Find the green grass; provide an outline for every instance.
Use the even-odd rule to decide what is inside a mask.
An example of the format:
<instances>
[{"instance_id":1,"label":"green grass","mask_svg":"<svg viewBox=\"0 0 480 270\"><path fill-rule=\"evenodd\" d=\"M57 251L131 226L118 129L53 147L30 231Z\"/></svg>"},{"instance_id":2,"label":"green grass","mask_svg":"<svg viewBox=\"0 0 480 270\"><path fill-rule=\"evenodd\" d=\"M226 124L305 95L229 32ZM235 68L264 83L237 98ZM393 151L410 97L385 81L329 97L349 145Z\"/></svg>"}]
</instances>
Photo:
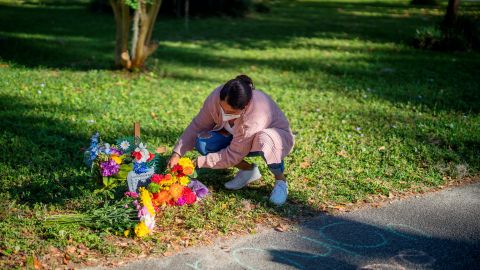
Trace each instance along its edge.
<instances>
[{"instance_id":1,"label":"green grass","mask_svg":"<svg viewBox=\"0 0 480 270\"><path fill-rule=\"evenodd\" d=\"M42 5L35 1L28 4L0 0L0 217L0 265L15 265L34 253L50 264L63 262L47 259L52 246L63 250L80 245L88 250L113 257L126 256L131 253L152 253L173 250L176 243L205 241L213 236L254 230L254 225L271 215L293 218L304 210L317 211L327 206L366 200L372 196L421 190L442 185L449 179L478 174L480 167L480 83L478 76L480 57L478 53L445 53L415 50L408 45L417 28L435 23L442 17L444 7L412 7L405 1L361 1L357 0L313 1L274 1L269 14L253 14L244 19L212 18L191 20L189 32L184 31L182 19L162 18L157 23L154 37L160 40L160 48L148 61L149 70L140 74L112 71L115 24L111 16L89 13L82 4ZM252 77L257 87L271 95L285 112L296 135L296 147L286 161L290 190L289 204L279 210L266 203L274 181L260 158L249 158L261 164L264 181L237 192L226 191L222 184L234 175L234 170L200 171L200 179L213 189L213 195L202 204L193 207L168 209L159 220L159 232L145 241L146 248L136 245L121 246L122 238L78 228L46 227L41 221L45 215L62 212L82 211L102 201L91 194L95 187L89 180L87 168L82 164L81 148L87 146L90 134L98 130L106 141L131 133L133 121L141 120L143 138L153 146L166 145L172 147L183 130L199 109L205 98L215 87L240 73L245 73ZM88 256L73 252L71 261L84 262ZM479 5L469 4L468 12L478 12Z\"/></svg>"}]
</instances>

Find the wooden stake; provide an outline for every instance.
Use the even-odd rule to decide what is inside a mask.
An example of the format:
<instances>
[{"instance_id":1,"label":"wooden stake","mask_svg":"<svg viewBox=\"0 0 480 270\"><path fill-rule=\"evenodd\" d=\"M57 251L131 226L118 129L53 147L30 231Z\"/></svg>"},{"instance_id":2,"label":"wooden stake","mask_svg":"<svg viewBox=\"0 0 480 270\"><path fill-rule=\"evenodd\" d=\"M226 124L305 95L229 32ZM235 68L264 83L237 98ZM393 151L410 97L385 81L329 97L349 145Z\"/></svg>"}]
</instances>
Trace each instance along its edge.
<instances>
[{"instance_id":1,"label":"wooden stake","mask_svg":"<svg viewBox=\"0 0 480 270\"><path fill-rule=\"evenodd\" d=\"M140 122L134 122L134 136L136 142L140 137Z\"/></svg>"}]
</instances>

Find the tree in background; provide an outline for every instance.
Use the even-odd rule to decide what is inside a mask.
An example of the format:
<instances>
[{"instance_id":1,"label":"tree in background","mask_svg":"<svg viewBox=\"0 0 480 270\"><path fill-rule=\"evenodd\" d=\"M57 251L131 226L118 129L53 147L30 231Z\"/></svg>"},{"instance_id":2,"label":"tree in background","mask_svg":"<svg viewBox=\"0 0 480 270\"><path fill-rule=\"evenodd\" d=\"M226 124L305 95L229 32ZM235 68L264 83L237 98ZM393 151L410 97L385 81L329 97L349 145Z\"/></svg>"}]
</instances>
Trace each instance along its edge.
<instances>
[{"instance_id":1,"label":"tree in background","mask_svg":"<svg viewBox=\"0 0 480 270\"><path fill-rule=\"evenodd\" d=\"M450 27L454 25L457 17L458 9L458 8L460 4L460 0L449 0L446 12L446 16L445 14L443 25L444 23L444 27Z\"/></svg>"},{"instance_id":2,"label":"tree in background","mask_svg":"<svg viewBox=\"0 0 480 270\"><path fill-rule=\"evenodd\" d=\"M152 40L152 33L158 12L163 0L109 0L111 6L114 14L116 25L115 58L115 63L116 67L130 70L142 68L146 60L158 47L158 42ZM130 40L130 29L132 29L132 34ZM130 42L130 50L129 49L129 40Z\"/></svg>"}]
</instances>

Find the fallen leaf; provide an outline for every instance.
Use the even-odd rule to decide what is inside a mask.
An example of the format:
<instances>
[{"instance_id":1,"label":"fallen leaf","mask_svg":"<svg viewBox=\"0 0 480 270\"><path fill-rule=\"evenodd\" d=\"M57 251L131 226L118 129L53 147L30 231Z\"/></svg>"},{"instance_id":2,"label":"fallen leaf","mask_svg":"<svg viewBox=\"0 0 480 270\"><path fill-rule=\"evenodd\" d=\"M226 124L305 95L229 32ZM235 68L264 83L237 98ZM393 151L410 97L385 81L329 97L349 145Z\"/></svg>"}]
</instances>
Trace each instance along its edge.
<instances>
[{"instance_id":1,"label":"fallen leaf","mask_svg":"<svg viewBox=\"0 0 480 270\"><path fill-rule=\"evenodd\" d=\"M335 154L338 154L336 155L346 158L348 157L348 153L344 150L343 149Z\"/></svg>"},{"instance_id":2,"label":"fallen leaf","mask_svg":"<svg viewBox=\"0 0 480 270\"><path fill-rule=\"evenodd\" d=\"M346 207L341 205L337 205L333 207L335 209L339 211L345 212L346 211Z\"/></svg>"},{"instance_id":3,"label":"fallen leaf","mask_svg":"<svg viewBox=\"0 0 480 270\"><path fill-rule=\"evenodd\" d=\"M66 252L72 254L76 252L76 248L72 246L68 246L66 249Z\"/></svg>"},{"instance_id":4,"label":"fallen leaf","mask_svg":"<svg viewBox=\"0 0 480 270\"><path fill-rule=\"evenodd\" d=\"M228 246L221 246L221 249L227 252L230 251L230 247Z\"/></svg>"},{"instance_id":5,"label":"fallen leaf","mask_svg":"<svg viewBox=\"0 0 480 270\"><path fill-rule=\"evenodd\" d=\"M305 169L309 167L310 167L310 163L307 161L303 161L305 162L300 163L300 167L303 169Z\"/></svg>"},{"instance_id":6,"label":"fallen leaf","mask_svg":"<svg viewBox=\"0 0 480 270\"><path fill-rule=\"evenodd\" d=\"M65 252L63 259L63 264L67 265L68 264L70 260L70 256L66 253Z\"/></svg>"},{"instance_id":7,"label":"fallen leaf","mask_svg":"<svg viewBox=\"0 0 480 270\"><path fill-rule=\"evenodd\" d=\"M288 230L289 226L286 224L279 224L273 229L277 230L275 231L284 232Z\"/></svg>"},{"instance_id":8,"label":"fallen leaf","mask_svg":"<svg viewBox=\"0 0 480 270\"><path fill-rule=\"evenodd\" d=\"M175 220L175 221L177 224L181 224L184 223L184 220L180 218L176 217Z\"/></svg>"},{"instance_id":9,"label":"fallen leaf","mask_svg":"<svg viewBox=\"0 0 480 270\"><path fill-rule=\"evenodd\" d=\"M245 199L241 201L243 208L246 211L250 211L254 209L255 209L255 205L250 202L252 201Z\"/></svg>"}]
</instances>

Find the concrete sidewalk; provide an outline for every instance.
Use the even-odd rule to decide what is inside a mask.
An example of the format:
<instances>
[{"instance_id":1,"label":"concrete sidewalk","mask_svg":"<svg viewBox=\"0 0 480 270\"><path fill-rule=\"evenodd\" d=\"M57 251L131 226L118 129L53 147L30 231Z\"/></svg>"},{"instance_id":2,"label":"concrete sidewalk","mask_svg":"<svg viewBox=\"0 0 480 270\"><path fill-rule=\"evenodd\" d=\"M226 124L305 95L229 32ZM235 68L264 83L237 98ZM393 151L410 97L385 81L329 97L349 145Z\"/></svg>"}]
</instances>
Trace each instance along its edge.
<instances>
[{"instance_id":1,"label":"concrete sidewalk","mask_svg":"<svg viewBox=\"0 0 480 270\"><path fill-rule=\"evenodd\" d=\"M123 266L118 269L306 269L480 269L480 184L472 184L466 186L453 188L419 197L398 201L381 208L367 208L339 215L321 215L287 232L279 232L272 230L220 243L213 246L188 249L174 256L139 261Z\"/></svg>"}]
</instances>

